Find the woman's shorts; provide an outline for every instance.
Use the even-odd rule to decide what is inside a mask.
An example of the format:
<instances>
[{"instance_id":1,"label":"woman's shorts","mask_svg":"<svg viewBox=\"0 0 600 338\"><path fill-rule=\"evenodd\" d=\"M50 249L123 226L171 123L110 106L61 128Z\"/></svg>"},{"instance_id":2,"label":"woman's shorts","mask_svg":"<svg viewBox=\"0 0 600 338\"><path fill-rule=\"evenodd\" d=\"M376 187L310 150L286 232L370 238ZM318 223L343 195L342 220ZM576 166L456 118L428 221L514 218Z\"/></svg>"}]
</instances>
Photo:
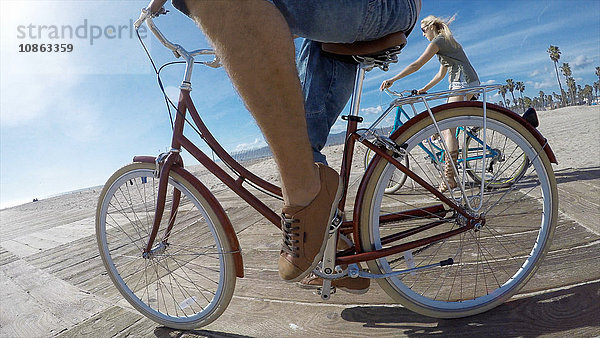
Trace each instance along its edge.
<instances>
[{"instance_id":1,"label":"woman's shorts","mask_svg":"<svg viewBox=\"0 0 600 338\"><path fill-rule=\"evenodd\" d=\"M479 86L480 84L480 82L479 81L475 81L468 83L464 81L455 81L450 83L449 88L450 90L454 90L466 88Z\"/></svg>"}]
</instances>

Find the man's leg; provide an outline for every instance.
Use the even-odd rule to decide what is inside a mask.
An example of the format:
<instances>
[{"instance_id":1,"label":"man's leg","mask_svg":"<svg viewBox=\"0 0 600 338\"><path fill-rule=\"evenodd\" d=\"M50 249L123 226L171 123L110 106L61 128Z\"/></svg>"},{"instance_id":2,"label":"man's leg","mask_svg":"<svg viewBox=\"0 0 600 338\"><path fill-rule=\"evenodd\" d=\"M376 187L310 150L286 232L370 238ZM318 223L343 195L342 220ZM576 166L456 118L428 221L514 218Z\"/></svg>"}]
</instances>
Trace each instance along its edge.
<instances>
[{"instance_id":1,"label":"man's leg","mask_svg":"<svg viewBox=\"0 0 600 338\"><path fill-rule=\"evenodd\" d=\"M226 1L188 1L186 3L193 18L198 21L203 30L214 46L235 86L261 129L274 155L275 160L279 168L284 192L284 204L290 206L304 206L310 203L319 191L319 174L313 160L313 156L307 134L303 99L295 63L295 52L291 33L286 21L276 7L264 0Z\"/></svg>"},{"instance_id":2,"label":"man's leg","mask_svg":"<svg viewBox=\"0 0 600 338\"><path fill-rule=\"evenodd\" d=\"M309 140L312 146L315 162L327 163L325 157L321 152L325 145L331 128L351 96L356 72L356 64L347 63L332 58L324 54L320 43L306 39L300 49L297 64L304 97Z\"/></svg>"},{"instance_id":3,"label":"man's leg","mask_svg":"<svg viewBox=\"0 0 600 338\"><path fill-rule=\"evenodd\" d=\"M298 281L311 272L320 260L325 247L328 225L335 212L342 193L341 179L336 171L324 165L315 166L307 133L303 98L294 60L295 52L291 33L286 21L275 6L263 0L227 1L195 1L187 0L187 4L191 14L200 24L221 58L229 75L261 129L273 153L281 175L284 200L282 216L283 243L278 263L280 277L288 281Z\"/></svg>"}]
</instances>

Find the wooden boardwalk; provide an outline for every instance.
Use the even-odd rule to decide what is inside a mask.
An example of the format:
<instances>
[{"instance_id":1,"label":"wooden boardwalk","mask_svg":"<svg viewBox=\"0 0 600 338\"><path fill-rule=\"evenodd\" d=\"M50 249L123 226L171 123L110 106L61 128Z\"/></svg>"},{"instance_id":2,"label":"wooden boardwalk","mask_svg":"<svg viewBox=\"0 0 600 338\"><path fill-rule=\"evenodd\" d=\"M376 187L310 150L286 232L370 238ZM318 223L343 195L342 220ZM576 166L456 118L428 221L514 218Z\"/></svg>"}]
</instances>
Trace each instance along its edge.
<instances>
[{"instance_id":1,"label":"wooden boardwalk","mask_svg":"<svg viewBox=\"0 0 600 338\"><path fill-rule=\"evenodd\" d=\"M426 334L447 335L478 335L529 336L534 335L567 336L600 336L600 228L599 224L600 168L576 169L557 170L561 212L553 244L540 269L519 294L503 305L481 315L455 320L441 320L420 316L397 305L374 283L368 293L358 296L339 292L328 302L322 302L316 294L281 281L277 275L276 261L280 240L279 232L232 193L223 189L218 194L238 232L244 255L246 277L238 280L233 300L223 315L215 322L200 330L182 332L162 327L140 315L123 300L110 281L99 258L94 235L94 200L99 193L99 188L81 192L75 201L63 204L59 210L44 207L55 204L51 199L1 211L0 276L0 337L65 337L156 336L160 337L321 336L409 336Z\"/></svg>"},{"instance_id":2,"label":"wooden boardwalk","mask_svg":"<svg viewBox=\"0 0 600 338\"><path fill-rule=\"evenodd\" d=\"M246 278L238 279L232 302L221 317L201 330L183 332L162 327L140 315L120 296L107 275L98 254L94 231L95 208L100 188L91 189L0 211L0 337L125 337L175 337L390 336L416 336L427 335L450 336L513 336L600 337L600 172L600 161L584 168L571 168L567 162L555 168L559 191L559 219L553 243L539 270L517 296L500 306L483 314L462 319L442 320L420 316L394 303L375 282L364 296L338 292L326 303L310 290L301 289L279 280L276 264L280 243L280 233L244 202L203 173L197 174L220 199L238 232L244 258ZM560 137L579 135L575 125L570 129L547 122L548 134ZM579 115L577 122L598 124L598 115ZM555 149L558 159L571 156L576 150ZM551 122L553 112L548 112L547 119ZM277 179L272 174L267 180ZM275 207L279 202L271 200Z\"/></svg>"}]
</instances>

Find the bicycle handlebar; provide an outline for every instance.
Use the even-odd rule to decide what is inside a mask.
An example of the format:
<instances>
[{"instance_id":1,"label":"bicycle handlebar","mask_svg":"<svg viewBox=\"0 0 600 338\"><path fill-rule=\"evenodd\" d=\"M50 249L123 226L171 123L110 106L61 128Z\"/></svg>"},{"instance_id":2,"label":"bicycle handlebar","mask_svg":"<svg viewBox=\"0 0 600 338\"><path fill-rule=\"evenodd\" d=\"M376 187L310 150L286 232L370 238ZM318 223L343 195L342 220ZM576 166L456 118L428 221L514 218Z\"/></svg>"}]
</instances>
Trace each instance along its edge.
<instances>
[{"instance_id":1,"label":"bicycle handlebar","mask_svg":"<svg viewBox=\"0 0 600 338\"><path fill-rule=\"evenodd\" d=\"M169 13L163 8L161 8L155 12L151 12L151 5L147 8L142 8L140 16L135 22L134 25L136 32L145 21L150 30L161 43L167 48L172 51L177 58L182 57L188 62L193 62L193 57L199 55L214 55L215 57L211 62L203 62L201 63L213 68L217 68L221 66L219 58L213 49L199 49L191 51L187 51L185 48L178 44L174 44L166 38L158 28L153 21L153 18L163 14ZM154 0L150 3L153 4Z\"/></svg>"},{"instance_id":2,"label":"bicycle handlebar","mask_svg":"<svg viewBox=\"0 0 600 338\"><path fill-rule=\"evenodd\" d=\"M405 90L398 92L394 91L389 88L385 88L387 89L384 89L389 95L394 96L404 97L409 96L414 96L418 95L418 90L415 89L411 90ZM407 94L409 95L404 95Z\"/></svg>"}]
</instances>

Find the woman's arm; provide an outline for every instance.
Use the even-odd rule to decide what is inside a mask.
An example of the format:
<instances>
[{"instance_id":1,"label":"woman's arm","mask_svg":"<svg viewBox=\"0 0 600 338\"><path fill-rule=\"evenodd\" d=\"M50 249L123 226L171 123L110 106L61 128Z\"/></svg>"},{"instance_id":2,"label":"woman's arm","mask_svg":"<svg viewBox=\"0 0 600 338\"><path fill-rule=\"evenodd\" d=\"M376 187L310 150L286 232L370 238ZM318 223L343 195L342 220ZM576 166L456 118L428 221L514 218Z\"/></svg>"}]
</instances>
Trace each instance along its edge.
<instances>
[{"instance_id":1,"label":"woman's arm","mask_svg":"<svg viewBox=\"0 0 600 338\"><path fill-rule=\"evenodd\" d=\"M425 86L422 89L418 90L418 93L421 94L425 93L431 88L440 82L445 76L447 72L447 67L443 65L440 65L440 68L438 72L434 78Z\"/></svg>"},{"instance_id":2,"label":"woman's arm","mask_svg":"<svg viewBox=\"0 0 600 338\"><path fill-rule=\"evenodd\" d=\"M390 87L394 82L417 71L433 57L439 50L436 44L430 43L426 49L420 57L402 70L402 71L393 77L387 80L383 81L380 87L380 91Z\"/></svg>"}]
</instances>

